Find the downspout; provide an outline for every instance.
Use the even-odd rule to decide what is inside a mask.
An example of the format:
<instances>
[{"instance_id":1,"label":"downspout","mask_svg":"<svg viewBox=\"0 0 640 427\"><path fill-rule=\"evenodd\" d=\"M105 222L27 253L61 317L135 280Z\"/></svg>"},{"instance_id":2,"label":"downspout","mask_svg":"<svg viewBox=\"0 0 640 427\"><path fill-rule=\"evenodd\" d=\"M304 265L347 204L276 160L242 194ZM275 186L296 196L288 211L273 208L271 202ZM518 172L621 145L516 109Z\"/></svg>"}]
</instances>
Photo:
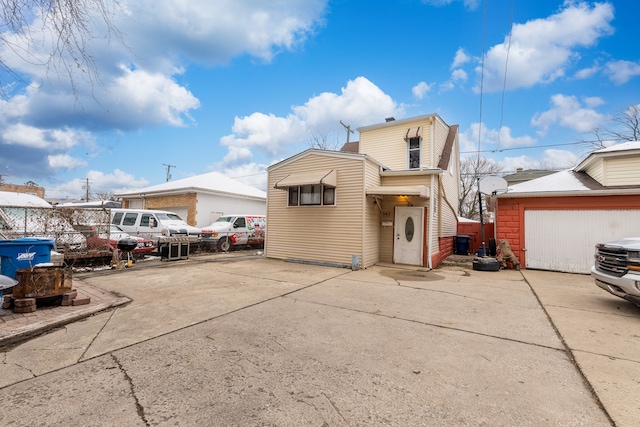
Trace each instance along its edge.
<instances>
[{"instance_id":1,"label":"downspout","mask_svg":"<svg viewBox=\"0 0 640 427\"><path fill-rule=\"evenodd\" d=\"M434 198L435 192L434 179L434 175L431 175L430 184L429 214L428 212L429 220L429 229L427 247L428 247L427 260L427 268L432 269L433 268L432 259L433 248L432 247L432 238L434 230ZM435 119L431 118L432 122L430 128L430 167L434 167L435 149Z\"/></svg>"}]
</instances>

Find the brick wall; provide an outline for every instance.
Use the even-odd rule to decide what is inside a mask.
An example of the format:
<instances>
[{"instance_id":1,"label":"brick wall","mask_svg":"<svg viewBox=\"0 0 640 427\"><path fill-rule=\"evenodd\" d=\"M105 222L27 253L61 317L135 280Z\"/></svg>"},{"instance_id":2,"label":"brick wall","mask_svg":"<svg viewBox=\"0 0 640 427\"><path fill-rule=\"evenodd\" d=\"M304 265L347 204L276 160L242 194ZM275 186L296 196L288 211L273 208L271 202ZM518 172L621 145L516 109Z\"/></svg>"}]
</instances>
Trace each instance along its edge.
<instances>
[{"instance_id":1,"label":"brick wall","mask_svg":"<svg viewBox=\"0 0 640 427\"><path fill-rule=\"evenodd\" d=\"M0 191L19 193L29 194L33 194L39 197L44 199L45 195L45 190L43 187L11 184L10 184L0 184Z\"/></svg>"},{"instance_id":2,"label":"brick wall","mask_svg":"<svg viewBox=\"0 0 640 427\"><path fill-rule=\"evenodd\" d=\"M448 237L439 237L439 252L432 255L432 267L435 268L445 259L450 255L453 254L454 242L454 236Z\"/></svg>"}]
</instances>

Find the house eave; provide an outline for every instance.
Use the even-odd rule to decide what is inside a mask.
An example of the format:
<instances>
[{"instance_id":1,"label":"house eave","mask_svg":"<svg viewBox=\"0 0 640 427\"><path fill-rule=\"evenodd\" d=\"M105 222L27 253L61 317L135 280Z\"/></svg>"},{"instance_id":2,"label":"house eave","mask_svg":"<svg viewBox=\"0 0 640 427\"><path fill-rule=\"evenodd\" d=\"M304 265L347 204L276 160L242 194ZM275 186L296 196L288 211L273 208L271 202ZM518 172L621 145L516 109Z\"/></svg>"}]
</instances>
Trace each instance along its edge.
<instances>
[{"instance_id":1,"label":"house eave","mask_svg":"<svg viewBox=\"0 0 640 427\"><path fill-rule=\"evenodd\" d=\"M538 192L526 192L506 193L497 195L498 198L531 198L554 197L570 197L601 196L632 195L640 195L640 187L638 188L617 189L597 190L582 190L560 191Z\"/></svg>"},{"instance_id":2,"label":"house eave","mask_svg":"<svg viewBox=\"0 0 640 427\"><path fill-rule=\"evenodd\" d=\"M422 168L424 169L408 170L380 170L380 176L384 177L405 176L423 176L438 175L444 172L443 170L438 168L428 168L430 169Z\"/></svg>"}]
</instances>

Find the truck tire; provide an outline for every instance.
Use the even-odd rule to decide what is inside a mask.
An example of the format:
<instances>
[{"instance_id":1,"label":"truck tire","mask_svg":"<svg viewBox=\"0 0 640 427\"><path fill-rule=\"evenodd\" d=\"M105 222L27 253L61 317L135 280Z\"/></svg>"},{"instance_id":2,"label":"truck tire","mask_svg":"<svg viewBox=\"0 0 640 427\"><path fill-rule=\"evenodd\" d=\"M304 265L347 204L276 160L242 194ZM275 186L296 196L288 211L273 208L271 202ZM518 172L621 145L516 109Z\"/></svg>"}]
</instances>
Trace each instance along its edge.
<instances>
[{"instance_id":1,"label":"truck tire","mask_svg":"<svg viewBox=\"0 0 640 427\"><path fill-rule=\"evenodd\" d=\"M218 249L223 252L227 252L229 251L231 247L231 243L229 238L227 237L221 237L218 242Z\"/></svg>"}]
</instances>

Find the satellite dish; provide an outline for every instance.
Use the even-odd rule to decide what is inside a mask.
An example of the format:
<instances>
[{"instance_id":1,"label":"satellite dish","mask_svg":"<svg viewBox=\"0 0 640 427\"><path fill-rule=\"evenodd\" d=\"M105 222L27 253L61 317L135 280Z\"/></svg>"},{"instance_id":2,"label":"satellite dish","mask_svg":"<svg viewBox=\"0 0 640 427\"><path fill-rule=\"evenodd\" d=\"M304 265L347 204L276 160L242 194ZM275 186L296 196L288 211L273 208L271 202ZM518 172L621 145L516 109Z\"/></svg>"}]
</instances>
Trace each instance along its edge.
<instances>
[{"instance_id":1,"label":"satellite dish","mask_svg":"<svg viewBox=\"0 0 640 427\"><path fill-rule=\"evenodd\" d=\"M489 176L482 178L479 182L479 192L487 195L491 195L501 193L505 193L508 188L508 184L506 180L501 177L495 176Z\"/></svg>"}]
</instances>

